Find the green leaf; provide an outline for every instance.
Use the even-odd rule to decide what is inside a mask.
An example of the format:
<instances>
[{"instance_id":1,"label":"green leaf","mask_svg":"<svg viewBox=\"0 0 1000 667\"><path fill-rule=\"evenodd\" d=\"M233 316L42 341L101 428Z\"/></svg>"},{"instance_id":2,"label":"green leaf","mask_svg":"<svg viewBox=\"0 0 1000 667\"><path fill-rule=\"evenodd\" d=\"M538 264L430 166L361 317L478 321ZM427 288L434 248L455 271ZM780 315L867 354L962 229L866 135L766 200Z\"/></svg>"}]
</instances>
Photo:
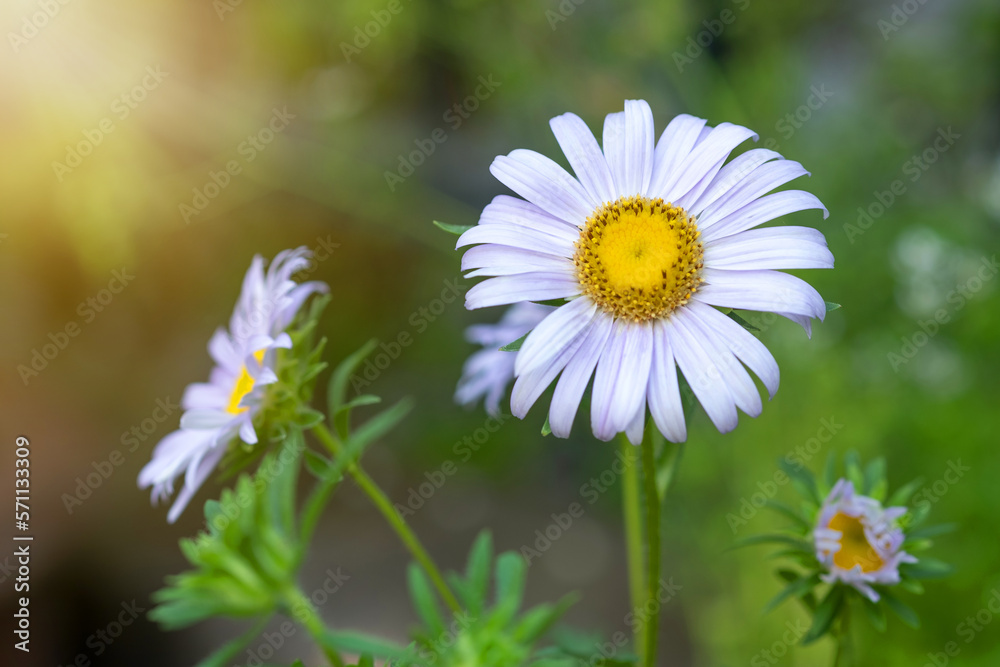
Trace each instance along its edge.
<instances>
[{"instance_id":1,"label":"green leaf","mask_svg":"<svg viewBox=\"0 0 1000 667\"><path fill-rule=\"evenodd\" d=\"M857 451L851 450L845 455L845 463L847 478L851 482L858 493L864 493L864 477L860 462L860 458Z\"/></svg>"},{"instance_id":2,"label":"green leaf","mask_svg":"<svg viewBox=\"0 0 1000 667\"><path fill-rule=\"evenodd\" d=\"M195 667L224 667L236 659L246 646L260 635L271 619L270 614L262 618L243 634L226 644L198 663Z\"/></svg>"},{"instance_id":3,"label":"green leaf","mask_svg":"<svg viewBox=\"0 0 1000 667\"><path fill-rule=\"evenodd\" d=\"M812 504L817 506L822 503L822 499L819 495L815 479L811 472L802 464L797 465L783 458L779 460L779 466L792 480L793 485L799 492L804 497Z\"/></svg>"},{"instance_id":4,"label":"green leaf","mask_svg":"<svg viewBox=\"0 0 1000 667\"><path fill-rule=\"evenodd\" d=\"M812 545L799 537L783 534L764 534L752 536L739 540L725 550L730 551L750 546L762 544L780 544L787 545L795 551L811 554L815 552Z\"/></svg>"},{"instance_id":5,"label":"green leaf","mask_svg":"<svg viewBox=\"0 0 1000 667\"><path fill-rule=\"evenodd\" d=\"M471 549L466 570L466 581L470 599L466 601L466 606L474 616L480 615L485 606L493 559L493 549L491 533L487 530L483 530L478 536Z\"/></svg>"},{"instance_id":6,"label":"green leaf","mask_svg":"<svg viewBox=\"0 0 1000 667\"><path fill-rule=\"evenodd\" d=\"M325 648L346 652L361 654L365 654L392 659L403 659L411 654L407 649L391 642L357 632L325 630L322 634L320 641Z\"/></svg>"},{"instance_id":7,"label":"green leaf","mask_svg":"<svg viewBox=\"0 0 1000 667\"><path fill-rule=\"evenodd\" d=\"M327 457L310 449L305 451L304 458L306 468L318 479L325 479L329 471L333 464L333 461Z\"/></svg>"},{"instance_id":8,"label":"green leaf","mask_svg":"<svg viewBox=\"0 0 1000 667\"><path fill-rule=\"evenodd\" d=\"M909 502L910 498L923 484L923 478L917 478L908 483L893 493L886 506L904 506Z\"/></svg>"},{"instance_id":9,"label":"green leaf","mask_svg":"<svg viewBox=\"0 0 1000 667\"><path fill-rule=\"evenodd\" d=\"M440 636L444 631L444 621L440 613L431 584L421 568L415 563L411 563L408 569L408 584L410 595L416 610L427 631L433 636Z\"/></svg>"},{"instance_id":10,"label":"green leaf","mask_svg":"<svg viewBox=\"0 0 1000 667\"><path fill-rule=\"evenodd\" d=\"M440 229L448 233L461 236L465 232L474 227L476 225L459 225L440 222L435 220L433 224Z\"/></svg>"},{"instance_id":11,"label":"green leaf","mask_svg":"<svg viewBox=\"0 0 1000 667\"><path fill-rule=\"evenodd\" d=\"M867 617L878 632L885 632L887 627L887 621L884 606L878 603L874 603L865 596L860 596L863 601L863 605Z\"/></svg>"},{"instance_id":12,"label":"green leaf","mask_svg":"<svg viewBox=\"0 0 1000 667\"><path fill-rule=\"evenodd\" d=\"M814 612L812 625L800 642L803 646L812 643L827 633L840 610L844 601L843 587L835 584L828 592Z\"/></svg>"},{"instance_id":13,"label":"green leaf","mask_svg":"<svg viewBox=\"0 0 1000 667\"><path fill-rule=\"evenodd\" d=\"M512 552L505 552L498 557L496 563L496 608L494 616L498 623L505 624L514 617L521 606L525 584L527 568L525 561L519 554Z\"/></svg>"},{"instance_id":14,"label":"green leaf","mask_svg":"<svg viewBox=\"0 0 1000 667\"><path fill-rule=\"evenodd\" d=\"M831 491L837 480L836 474L837 460L837 456L836 452L831 450L828 455L825 463L824 470L819 487L820 495L825 498Z\"/></svg>"},{"instance_id":15,"label":"green leaf","mask_svg":"<svg viewBox=\"0 0 1000 667\"><path fill-rule=\"evenodd\" d=\"M529 334L530 332L526 333L516 340L499 348L500 351L518 351Z\"/></svg>"},{"instance_id":16,"label":"green leaf","mask_svg":"<svg viewBox=\"0 0 1000 667\"><path fill-rule=\"evenodd\" d=\"M302 406L299 410L295 417L295 423L303 429L309 429L316 425L325 421L325 415L321 412L308 407Z\"/></svg>"},{"instance_id":17,"label":"green leaf","mask_svg":"<svg viewBox=\"0 0 1000 667\"><path fill-rule=\"evenodd\" d=\"M753 332L757 332L761 330L752 324L732 310L730 310L724 314L747 330Z\"/></svg>"},{"instance_id":18,"label":"green leaf","mask_svg":"<svg viewBox=\"0 0 1000 667\"><path fill-rule=\"evenodd\" d=\"M378 396L369 394L364 394L352 399L338 408L338 414L355 409L356 408L371 405L380 404L382 399Z\"/></svg>"},{"instance_id":19,"label":"green leaf","mask_svg":"<svg viewBox=\"0 0 1000 667\"><path fill-rule=\"evenodd\" d=\"M763 613L767 613L774 609L784 601L790 597L802 597L821 582L819 574L813 574L809 575L805 575L791 582L764 606Z\"/></svg>"},{"instance_id":20,"label":"green leaf","mask_svg":"<svg viewBox=\"0 0 1000 667\"><path fill-rule=\"evenodd\" d=\"M930 558L920 558L917 563L903 563L899 568L901 576L911 579L917 580L938 579L946 577L954 572L954 566L939 560Z\"/></svg>"},{"instance_id":21,"label":"green leaf","mask_svg":"<svg viewBox=\"0 0 1000 667\"><path fill-rule=\"evenodd\" d=\"M543 425L541 430L541 434L543 437L551 434L551 429L548 417L546 419Z\"/></svg>"},{"instance_id":22,"label":"green leaf","mask_svg":"<svg viewBox=\"0 0 1000 667\"><path fill-rule=\"evenodd\" d=\"M548 632L558 619L562 617L569 608L578 601L579 595L571 594L566 596L554 605L540 605L530 610L523 615L512 634L517 641L531 644L535 642Z\"/></svg>"},{"instance_id":23,"label":"green leaf","mask_svg":"<svg viewBox=\"0 0 1000 667\"><path fill-rule=\"evenodd\" d=\"M920 621L918 616L914 610L887 591L882 590L881 595L887 606L906 624L915 629L920 628Z\"/></svg>"},{"instance_id":24,"label":"green leaf","mask_svg":"<svg viewBox=\"0 0 1000 667\"><path fill-rule=\"evenodd\" d=\"M865 469L864 478L864 487L863 494L871 497L880 502L884 502L887 490L886 469L886 460L882 457L878 457L870 461Z\"/></svg>"},{"instance_id":25,"label":"green leaf","mask_svg":"<svg viewBox=\"0 0 1000 667\"><path fill-rule=\"evenodd\" d=\"M954 531L958 528L958 524L954 523L947 523L943 524L938 524L921 528L908 532L906 536L907 541L924 539L950 533Z\"/></svg>"},{"instance_id":26,"label":"green leaf","mask_svg":"<svg viewBox=\"0 0 1000 667\"><path fill-rule=\"evenodd\" d=\"M838 309L842 307L841 304L836 303L827 301L825 303L827 312L833 311Z\"/></svg>"},{"instance_id":27,"label":"green leaf","mask_svg":"<svg viewBox=\"0 0 1000 667\"><path fill-rule=\"evenodd\" d=\"M774 510L792 520L797 526L808 529L812 528L810 521L799 512L793 508L779 501L768 499L763 506Z\"/></svg>"},{"instance_id":28,"label":"green leaf","mask_svg":"<svg viewBox=\"0 0 1000 667\"><path fill-rule=\"evenodd\" d=\"M334 369L328 384L328 411L332 418L346 402L347 389L351 376L364 359L374 350L378 343L377 339L371 339L360 348L346 358Z\"/></svg>"},{"instance_id":29,"label":"green leaf","mask_svg":"<svg viewBox=\"0 0 1000 667\"><path fill-rule=\"evenodd\" d=\"M355 430L347 440L347 446L364 448L373 441L383 436L391 430L409 413L413 406L413 400L404 398L391 407L376 415Z\"/></svg>"}]
</instances>

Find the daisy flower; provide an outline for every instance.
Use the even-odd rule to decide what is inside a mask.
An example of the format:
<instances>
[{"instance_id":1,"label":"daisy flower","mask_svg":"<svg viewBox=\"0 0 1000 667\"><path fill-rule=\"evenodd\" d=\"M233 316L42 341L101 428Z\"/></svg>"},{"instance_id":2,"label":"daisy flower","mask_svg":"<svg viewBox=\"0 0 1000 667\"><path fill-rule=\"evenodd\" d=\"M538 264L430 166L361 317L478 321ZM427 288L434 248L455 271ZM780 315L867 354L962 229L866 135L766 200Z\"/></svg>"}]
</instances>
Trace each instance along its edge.
<instances>
[{"instance_id":1,"label":"daisy flower","mask_svg":"<svg viewBox=\"0 0 1000 667\"><path fill-rule=\"evenodd\" d=\"M487 413L495 417L500 415L500 402L509 384L514 378L515 353L498 349L519 339L540 323L555 308L524 301L509 308L499 322L492 324L474 325L466 329L466 340L482 346L483 349L472 354L463 366L463 372L455 394L455 401L464 406L472 406L483 398Z\"/></svg>"},{"instance_id":2,"label":"daisy flower","mask_svg":"<svg viewBox=\"0 0 1000 667\"><path fill-rule=\"evenodd\" d=\"M305 247L278 253L265 274L263 258L255 256L244 280L242 290L227 330L219 328L209 341L208 350L215 364L206 383L195 383L188 386L182 398L180 429L165 436L154 449L152 459L141 471L138 480L140 488L152 487L152 500L157 502L172 495L176 478L184 473L184 484L168 514L168 522L174 522L226 452L228 443L236 436L249 445L257 444L258 438L253 422L263 404L266 386L278 380L275 370L276 349L292 347L292 340L285 331L304 302L312 294L328 290L322 282L295 283L290 277L308 264L310 253Z\"/></svg>"},{"instance_id":3,"label":"daisy flower","mask_svg":"<svg viewBox=\"0 0 1000 667\"><path fill-rule=\"evenodd\" d=\"M734 308L778 313L810 330L810 319L825 317L825 302L811 285L778 269L833 268L833 258L820 231L803 227L754 228L779 216L806 209L826 209L814 195L797 190L766 194L806 173L801 165L767 149L752 149L726 163L730 152L755 134L750 129L727 123L708 128L705 120L684 114L673 119L656 142L651 109L644 100L626 101L624 111L606 116L602 149L580 117L567 113L549 121L576 178L546 156L529 150L516 150L493 161L491 173L522 198L499 195L484 210L478 224L461 235L457 247L475 246L464 253L462 268L487 279L468 290L465 306L472 309L531 301L566 300L531 331L516 356L511 412L522 419L546 387L559 377L548 414L552 433L567 438L586 387L593 375L591 425L595 436L605 441L624 431L633 444L641 441L648 407L657 428L675 443L687 439L677 376L678 366L717 429L725 433L738 425L737 408L754 417L762 411L761 397L747 368L759 377L772 397L779 385L779 370L773 357L759 340L716 308Z\"/></svg>"},{"instance_id":4,"label":"daisy flower","mask_svg":"<svg viewBox=\"0 0 1000 667\"><path fill-rule=\"evenodd\" d=\"M873 602L878 602L880 597L871 585L894 585L900 582L899 566L903 563L917 563L916 558L901 549L906 537L897 520L909 511L904 507L883 508L880 502L872 498L855 493L854 485L846 479L840 479L834 486L821 508L813 534L817 560L827 571L821 579L830 584L840 582L853 587Z\"/></svg>"}]
</instances>

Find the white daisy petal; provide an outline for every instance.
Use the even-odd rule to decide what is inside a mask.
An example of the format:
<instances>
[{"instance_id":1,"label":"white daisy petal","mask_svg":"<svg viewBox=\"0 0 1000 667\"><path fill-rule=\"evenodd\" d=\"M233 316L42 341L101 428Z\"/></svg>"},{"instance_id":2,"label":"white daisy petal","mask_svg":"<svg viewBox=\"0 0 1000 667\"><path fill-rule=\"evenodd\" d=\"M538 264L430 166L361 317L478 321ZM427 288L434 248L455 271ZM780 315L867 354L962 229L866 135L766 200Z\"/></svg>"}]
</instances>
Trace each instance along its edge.
<instances>
[{"instance_id":1,"label":"white daisy petal","mask_svg":"<svg viewBox=\"0 0 1000 667\"><path fill-rule=\"evenodd\" d=\"M515 374L520 375L544 364L560 353L595 317L598 308L588 297L581 297L559 307L538 324L528 335L517 354L515 365Z\"/></svg>"},{"instance_id":2,"label":"white daisy petal","mask_svg":"<svg viewBox=\"0 0 1000 667\"><path fill-rule=\"evenodd\" d=\"M676 170L687 157L695 146L707 121L684 113L675 117L667 126L656 145L654 155L654 166L648 193L652 196L657 196L664 191L669 179L674 181L677 176Z\"/></svg>"},{"instance_id":3,"label":"white daisy petal","mask_svg":"<svg viewBox=\"0 0 1000 667\"><path fill-rule=\"evenodd\" d=\"M613 327L613 319L598 313L588 328L577 352L569 362L560 377L553 395L549 413L549 422L552 433L559 437L565 438L569 436L580 402L600 357L605 349Z\"/></svg>"},{"instance_id":4,"label":"white daisy petal","mask_svg":"<svg viewBox=\"0 0 1000 667\"><path fill-rule=\"evenodd\" d=\"M509 195L497 195L484 209L478 222L480 225L497 224L511 225L520 228L526 227L532 229L536 229L565 240L571 244L575 242L579 235L579 229L577 225L550 215L532 203Z\"/></svg>"},{"instance_id":5,"label":"white daisy petal","mask_svg":"<svg viewBox=\"0 0 1000 667\"><path fill-rule=\"evenodd\" d=\"M471 310L490 306L507 305L524 301L543 301L571 297L579 294L579 284L572 272L561 273L549 272L528 272L528 273L490 278L470 288L466 294L466 308Z\"/></svg>"},{"instance_id":6,"label":"white daisy petal","mask_svg":"<svg viewBox=\"0 0 1000 667\"><path fill-rule=\"evenodd\" d=\"M258 440L256 431L251 420L245 420L243 424L240 426L239 433L240 438L246 443L250 445L256 444Z\"/></svg>"},{"instance_id":7,"label":"white daisy petal","mask_svg":"<svg viewBox=\"0 0 1000 667\"><path fill-rule=\"evenodd\" d=\"M757 139L757 134L747 128L727 123L722 123L712 129L705 139L698 144L676 169L674 179L668 179L662 190L649 193L671 202L676 200L691 190L696 184L707 176L713 176L721 167L720 161L725 159L737 146L750 138Z\"/></svg>"},{"instance_id":8,"label":"white daisy petal","mask_svg":"<svg viewBox=\"0 0 1000 667\"><path fill-rule=\"evenodd\" d=\"M702 242L707 244L721 238L745 231L781 216L803 210L822 209L826 218L829 213L817 197L804 191L790 190L767 195L756 200L722 219L714 221L702 218L697 221L702 232Z\"/></svg>"},{"instance_id":9,"label":"white daisy petal","mask_svg":"<svg viewBox=\"0 0 1000 667\"><path fill-rule=\"evenodd\" d=\"M544 253L493 244L475 246L464 253L461 268L463 272L478 269L473 275L480 276L510 275L532 271L558 272L572 268L572 260Z\"/></svg>"},{"instance_id":10,"label":"white daisy petal","mask_svg":"<svg viewBox=\"0 0 1000 667\"><path fill-rule=\"evenodd\" d=\"M716 220L720 220L777 188L795 179L810 174L798 162L787 160L778 160L760 165L737 185L721 195L717 200L703 210L699 219L704 225L709 226Z\"/></svg>"},{"instance_id":11,"label":"white daisy petal","mask_svg":"<svg viewBox=\"0 0 1000 667\"><path fill-rule=\"evenodd\" d=\"M586 336L585 331L580 334L549 361L536 367L531 370L520 375L516 380L512 391L511 402L511 413L520 419L524 418L531 407L542 393L548 388L574 355Z\"/></svg>"},{"instance_id":12,"label":"white daisy petal","mask_svg":"<svg viewBox=\"0 0 1000 667\"><path fill-rule=\"evenodd\" d=\"M182 415L180 423L181 428L186 430L191 429L199 430L206 429L212 430L220 428L229 424L232 420L233 416L221 411L215 410L196 409L187 411Z\"/></svg>"},{"instance_id":13,"label":"white daisy petal","mask_svg":"<svg viewBox=\"0 0 1000 667\"><path fill-rule=\"evenodd\" d=\"M705 282L691 298L715 306L768 312L787 313L823 320L826 312L825 302L816 290L799 278L772 270L734 271L722 269L713 269L706 266L701 273Z\"/></svg>"},{"instance_id":14,"label":"white daisy petal","mask_svg":"<svg viewBox=\"0 0 1000 667\"><path fill-rule=\"evenodd\" d=\"M597 203L611 202L617 199L614 181L606 159L591 131L579 117L571 113L567 113L550 120L550 125L561 148L578 179L591 194Z\"/></svg>"},{"instance_id":15,"label":"white daisy petal","mask_svg":"<svg viewBox=\"0 0 1000 667\"><path fill-rule=\"evenodd\" d=\"M706 265L715 268L742 270L765 269L820 269L833 268L834 259L821 232L812 228L783 226L779 227L751 230L723 238L709 244L705 244L704 259Z\"/></svg>"},{"instance_id":16,"label":"white daisy petal","mask_svg":"<svg viewBox=\"0 0 1000 667\"><path fill-rule=\"evenodd\" d=\"M646 400L644 393L639 408L625 429L626 436L631 444L637 446L642 443L646 421Z\"/></svg>"},{"instance_id":17,"label":"white daisy petal","mask_svg":"<svg viewBox=\"0 0 1000 667\"><path fill-rule=\"evenodd\" d=\"M720 432L725 433L735 429L738 424L738 418L735 402L724 379L723 371L695 338L672 318L665 322L665 329L670 341L672 350L685 379L713 423Z\"/></svg>"},{"instance_id":18,"label":"white daisy petal","mask_svg":"<svg viewBox=\"0 0 1000 667\"><path fill-rule=\"evenodd\" d=\"M498 224L482 224L472 227L462 234L457 243L457 248L475 244L492 244L507 247L517 248L559 257L572 257L574 251L573 243L576 239L570 240L558 237L540 229L496 223Z\"/></svg>"},{"instance_id":19,"label":"white daisy petal","mask_svg":"<svg viewBox=\"0 0 1000 667\"><path fill-rule=\"evenodd\" d=\"M215 468L225 452L225 447L216 447L200 460L194 474L191 479L186 481L184 486L178 495L167 516L168 523L174 523L207 478Z\"/></svg>"},{"instance_id":20,"label":"white daisy petal","mask_svg":"<svg viewBox=\"0 0 1000 667\"><path fill-rule=\"evenodd\" d=\"M719 311L696 300L692 300L688 305L690 312L714 330L717 342L722 343L755 374L761 379L772 399L779 387L780 375L777 363L764 344L743 327Z\"/></svg>"},{"instance_id":21,"label":"white daisy petal","mask_svg":"<svg viewBox=\"0 0 1000 667\"><path fill-rule=\"evenodd\" d=\"M686 438L686 422L677 377L676 363L671 347L670 338L662 321L657 321L653 326L653 354L647 392L650 412L656 425L664 436L672 442L684 442Z\"/></svg>"},{"instance_id":22,"label":"white daisy petal","mask_svg":"<svg viewBox=\"0 0 1000 667\"><path fill-rule=\"evenodd\" d=\"M609 115L605 121L603 142L605 155L615 182L616 190L619 196L645 195L648 189L653 167L655 137L651 110L644 100L626 100L624 112Z\"/></svg>"},{"instance_id":23,"label":"white daisy petal","mask_svg":"<svg viewBox=\"0 0 1000 667\"><path fill-rule=\"evenodd\" d=\"M606 348L599 361L594 380L592 410L592 427L597 438L607 440L626 429L645 398L645 388L650 372L652 356L652 328L649 323L633 324L618 320Z\"/></svg>"},{"instance_id":24,"label":"white daisy petal","mask_svg":"<svg viewBox=\"0 0 1000 667\"><path fill-rule=\"evenodd\" d=\"M682 309L675 312L676 326L684 328L691 337L697 339L702 347L715 363L721 374L721 379L726 385L737 407L750 416L757 417L762 411L762 402L757 388L752 379L724 342L720 340L713 330L688 309Z\"/></svg>"},{"instance_id":25,"label":"white daisy petal","mask_svg":"<svg viewBox=\"0 0 1000 667\"><path fill-rule=\"evenodd\" d=\"M769 161L782 158L780 154L769 149L759 148L749 150L732 160L720 170L711 180L709 185L696 199L692 198L690 192L677 200L677 204L689 210L698 217L708 205L713 203L723 195L738 184L761 165Z\"/></svg>"},{"instance_id":26,"label":"white daisy petal","mask_svg":"<svg viewBox=\"0 0 1000 667\"><path fill-rule=\"evenodd\" d=\"M582 185L554 161L536 152L518 148L506 156L499 156L493 162L490 168L491 173L507 187L552 215L573 224L581 225L596 205L594 198L584 189Z\"/></svg>"}]
</instances>

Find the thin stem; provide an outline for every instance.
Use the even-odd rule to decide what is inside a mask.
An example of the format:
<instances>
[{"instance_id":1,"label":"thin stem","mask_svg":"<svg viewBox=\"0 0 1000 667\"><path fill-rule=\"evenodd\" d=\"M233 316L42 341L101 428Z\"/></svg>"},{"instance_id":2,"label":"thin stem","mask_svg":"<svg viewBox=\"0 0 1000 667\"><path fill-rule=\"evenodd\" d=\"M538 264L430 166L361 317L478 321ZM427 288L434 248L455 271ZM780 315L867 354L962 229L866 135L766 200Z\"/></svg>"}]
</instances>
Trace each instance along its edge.
<instances>
[{"instance_id":1,"label":"thin stem","mask_svg":"<svg viewBox=\"0 0 1000 667\"><path fill-rule=\"evenodd\" d=\"M836 637L837 642L836 651L834 657L833 667L853 667L854 663L853 649L850 632L850 608L849 603L845 602L841 616L838 631Z\"/></svg>"},{"instance_id":2,"label":"thin stem","mask_svg":"<svg viewBox=\"0 0 1000 667\"><path fill-rule=\"evenodd\" d=\"M316 609L306 595L302 593L300 589L293 587L285 593L286 602L294 618L304 626L319 647L332 667L344 667L344 663L335 649L329 646L324 637L326 628Z\"/></svg>"},{"instance_id":3,"label":"thin stem","mask_svg":"<svg viewBox=\"0 0 1000 667\"><path fill-rule=\"evenodd\" d=\"M660 499L656 479L656 464L653 438L647 435L641 444L643 459L642 467L645 495L646 517L647 561L648 573L646 584L648 592L645 611L650 611L645 630L645 649L643 655L645 667L655 667L659 622L660 605L657 598L660 576Z\"/></svg>"},{"instance_id":4,"label":"thin stem","mask_svg":"<svg viewBox=\"0 0 1000 667\"><path fill-rule=\"evenodd\" d=\"M462 612L461 606L449 588L440 572L416 536L402 517L398 514L387 496L357 463L352 462L347 465L347 469L361 489L366 493L414 557L423 568L445 602L454 613ZM321 422L312 429L319 440L337 457L342 451L341 445Z\"/></svg>"},{"instance_id":5,"label":"thin stem","mask_svg":"<svg viewBox=\"0 0 1000 667\"><path fill-rule=\"evenodd\" d=\"M643 558L643 545L639 469L634 447L623 433L620 437L620 450L625 462L622 484L623 500L623 512L628 570L631 610L633 614L645 603L645 576ZM645 627L641 623L635 625L633 641L637 651L641 654L645 647Z\"/></svg>"}]
</instances>

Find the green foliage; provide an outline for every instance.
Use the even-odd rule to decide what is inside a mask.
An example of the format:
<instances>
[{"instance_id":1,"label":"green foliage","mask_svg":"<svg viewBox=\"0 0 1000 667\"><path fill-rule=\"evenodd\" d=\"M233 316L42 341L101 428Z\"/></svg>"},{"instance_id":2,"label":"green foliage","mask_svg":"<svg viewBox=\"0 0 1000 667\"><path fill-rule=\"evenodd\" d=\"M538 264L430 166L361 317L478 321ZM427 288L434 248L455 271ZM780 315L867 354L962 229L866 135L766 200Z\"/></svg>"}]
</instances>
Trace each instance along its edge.
<instances>
[{"instance_id":1,"label":"green foliage","mask_svg":"<svg viewBox=\"0 0 1000 667\"><path fill-rule=\"evenodd\" d=\"M454 667L469 665L488 665L492 667L549 666L571 664L572 657L557 650L536 651L535 646L551 630L553 625L576 600L572 594L553 604L543 604L521 612L528 565L516 552L505 552L494 559L492 541L489 533L484 531L473 544L464 575L452 573L447 578L463 607L462 613L445 615L429 581L421 568L411 565L408 574L409 591L421 624L414 634L415 641L409 656L392 663L401 666L408 665ZM494 587L490 596L491 579Z\"/></svg>"},{"instance_id":2,"label":"green foliage","mask_svg":"<svg viewBox=\"0 0 1000 667\"><path fill-rule=\"evenodd\" d=\"M207 501L204 511L208 530L191 539L183 539L179 545L193 570L168 578L168 586L153 595L158 605L149 615L166 629L181 628L214 616L225 616L241 618L267 616L276 610L285 589L293 584L300 553L294 522L294 493L300 456L304 448L301 430L292 430L279 454L267 454L254 477L241 474L234 488L224 490L219 501Z\"/></svg>"},{"instance_id":3,"label":"green foliage","mask_svg":"<svg viewBox=\"0 0 1000 667\"><path fill-rule=\"evenodd\" d=\"M435 220L433 224L440 229L448 233L459 236L473 227L468 225L459 225L440 222Z\"/></svg>"}]
</instances>

